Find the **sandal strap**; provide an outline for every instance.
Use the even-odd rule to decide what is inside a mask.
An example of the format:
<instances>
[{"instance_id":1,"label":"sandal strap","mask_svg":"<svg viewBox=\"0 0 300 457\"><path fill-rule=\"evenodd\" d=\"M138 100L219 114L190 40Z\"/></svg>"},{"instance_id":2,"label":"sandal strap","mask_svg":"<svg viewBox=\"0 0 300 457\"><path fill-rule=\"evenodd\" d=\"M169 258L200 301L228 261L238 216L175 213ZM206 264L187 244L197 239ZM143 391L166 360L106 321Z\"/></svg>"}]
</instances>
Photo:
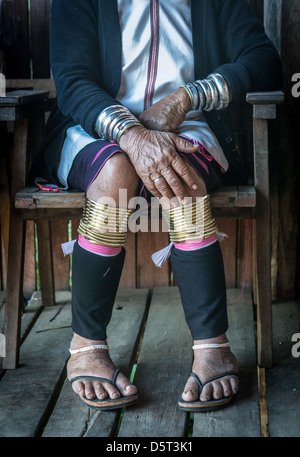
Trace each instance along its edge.
<instances>
[{"instance_id":1,"label":"sandal strap","mask_svg":"<svg viewBox=\"0 0 300 457\"><path fill-rule=\"evenodd\" d=\"M110 348L106 345L90 345L92 346L87 346L79 349L73 350L69 349L70 354L72 355L74 354L83 352L95 349L103 349L107 350Z\"/></svg>"},{"instance_id":2,"label":"sandal strap","mask_svg":"<svg viewBox=\"0 0 300 457\"><path fill-rule=\"evenodd\" d=\"M86 375L77 376L68 381L71 383L70 384L77 380L94 380L102 382L106 382L116 387L116 379L120 371L118 368L114 371L114 372L112 380L108 379L108 378L93 376L84 376Z\"/></svg>"},{"instance_id":3,"label":"sandal strap","mask_svg":"<svg viewBox=\"0 0 300 457\"><path fill-rule=\"evenodd\" d=\"M196 373L192 372L191 375L196 381L199 387L199 394L200 394L204 386L213 381L224 377L227 376L237 376L238 378L238 373L236 372L226 372L215 376L208 379L204 382L202 383L200 379Z\"/></svg>"},{"instance_id":4,"label":"sandal strap","mask_svg":"<svg viewBox=\"0 0 300 457\"><path fill-rule=\"evenodd\" d=\"M194 350L196 349L213 348L230 347L230 342L225 342L227 343L216 344L218 343L205 343L192 346L193 351Z\"/></svg>"}]
</instances>

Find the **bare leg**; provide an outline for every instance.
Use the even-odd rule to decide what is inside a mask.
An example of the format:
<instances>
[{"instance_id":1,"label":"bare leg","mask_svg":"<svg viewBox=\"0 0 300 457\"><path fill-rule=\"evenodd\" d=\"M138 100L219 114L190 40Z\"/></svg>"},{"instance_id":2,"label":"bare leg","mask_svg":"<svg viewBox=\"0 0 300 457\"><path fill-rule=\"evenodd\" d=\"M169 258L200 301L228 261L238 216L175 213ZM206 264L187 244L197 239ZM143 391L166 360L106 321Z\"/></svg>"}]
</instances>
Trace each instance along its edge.
<instances>
[{"instance_id":1,"label":"bare leg","mask_svg":"<svg viewBox=\"0 0 300 457\"><path fill-rule=\"evenodd\" d=\"M194 352L194 358L192 371L197 374L201 381L204 382L208 379L226 372L237 372L238 368L236 359L228 346L223 348L203 349L196 349ZM208 401L212 399L218 400L224 397L228 397L234 394L238 391L238 378L235 376L228 376L208 383L203 389L200 398L201 401ZM188 401L196 401L199 397L198 386L194 378L190 377L184 389L182 396L183 400ZM196 192L186 188L187 196L195 198L207 195L205 184L193 169L192 171L195 175L195 179L199 189ZM225 333L206 340L194 340L194 345L206 343L224 343L228 341Z\"/></svg>"},{"instance_id":2,"label":"bare leg","mask_svg":"<svg viewBox=\"0 0 300 457\"><path fill-rule=\"evenodd\" d=\"M108 160L88 190L87 197L97 202L102 201L106 196L114 199L116 206L119 206L119 189L126 189L128 198L129 199L135 196L138 182L138 178L133 168L123 154L117 153ZM111 359L107 350L103 349L96 349L71 355L67 368L69 379L79 376L94 376L112 379L115 370L115 366ZM127 396L135 394L137 390L121 372L117 378L117 388L108 383L101 383L100 381L82 380L73 381L72 387L75 392L81 396L85 396L89 399L97 398L101 400L109 396L112 400L122 396ZM87 339L75 333L74 334L71 343L70 349L79 349L87 346L99 344L107 344L106 341L94 340Z\"/></svg>"}]
</instances>

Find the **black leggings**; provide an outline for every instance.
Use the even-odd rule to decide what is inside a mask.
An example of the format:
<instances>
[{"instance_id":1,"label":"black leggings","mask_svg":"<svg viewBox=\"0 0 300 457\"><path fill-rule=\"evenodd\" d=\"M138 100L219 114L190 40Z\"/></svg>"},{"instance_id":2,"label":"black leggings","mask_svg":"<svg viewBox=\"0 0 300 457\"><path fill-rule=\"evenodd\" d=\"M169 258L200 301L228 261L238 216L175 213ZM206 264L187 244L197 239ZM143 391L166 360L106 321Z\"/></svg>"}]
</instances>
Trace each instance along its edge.
<instances>
[{"instance_id":1,"label":"black leggings","mask_svg":"<svg viewBox=\"0 0 300 457\"><path fill-rule=\"evenodd\" d=\"M209 246L195 251L183 251L173 248L171 255L171 260L175 277L180 291L185 317L193 339L205 339L215 337L226 332L228 326L226 300L226 292L222 254L218 242ZM75 333L92 340L106 340L106 329L110 321L115 298L121 275L125 257L125 250L113 257L104 257L87 251L79 246L76 241L74 248L73 257L72 306L72 327Z\"/></svg>"},{"instance_id":2,"label":"black leggings","mask_svg":"<svg viewBox=\"0 0 300 457\"><path fill-rule=\"evenodd\" d=\"M171 255L171 261L175 278L179 288L186 320L192 336L194 340L206 339L218 336L226 332L228 327L225 277L223 261L221 250L218 241L207 247L192 251L184 251L173 248Z\"/></svg>"}]
</instances>

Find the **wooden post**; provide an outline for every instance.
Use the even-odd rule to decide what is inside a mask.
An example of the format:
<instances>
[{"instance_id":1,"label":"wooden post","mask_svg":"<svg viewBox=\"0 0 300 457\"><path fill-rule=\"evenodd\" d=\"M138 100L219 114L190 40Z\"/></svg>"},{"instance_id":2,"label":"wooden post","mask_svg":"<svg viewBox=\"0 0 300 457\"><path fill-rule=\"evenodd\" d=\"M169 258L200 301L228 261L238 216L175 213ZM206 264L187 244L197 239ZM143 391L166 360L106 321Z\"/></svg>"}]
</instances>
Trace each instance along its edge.
<instances>
[{"instance_id":1,"label":"wooden post","mask_svg":"<svg viewBox=\"0 0 300 457\"><path fill-rule=\"evenodd\" d=\"M11 204L10 218L9 251L7 270L6 299L5 302L5 325L6 347L6 356L3 360L3 368L10 369L16 368L18 364L19 350L20 319L23 305L23 293L21 285L23 277L25 235L23 215L14 208L14 199L16 191L25 186L26 164L24 157L26 157L28 125L28 119L23 119L15 122L12 169Z\"/></svg>"},{"instance_id":2,"label":"wooden post","mask_svg":"<svg viewBox=\"0 0 300 457\"><path fill-rule=\"evenodd\" d=\"M272 315L271 304L272 300L271 293L271 236L270 213L269 177L268 148L268 123L267 119L254 119L254 152L255 156L254 171L255 186L257 191L257 213L255 225L255 251L257 298L258 311L257 316L258 365L266 367L272 367Z\"/></svg>"},{"instance_id":3,"label":"wooden post","mask_svg":"<svg viewBox=\"0 0 300 457\"><path fill-rule=\"evenodd\" d=\"M258 365L269 369L272 365L272 305L271 282L271 224L270 201L269 164L268 123L268 119L276 119L276 104L281 103L284 99L283 93L279 92L270 92L272 93L250 94L247 95L247 101L253 105L253 135L254 157L254 183L256 190L256 199L257 203L254 239L255 243L254 249L255 257L254 263L255 271L256 298L258 307L257 320Z\"/></svg>"}]
</instances>

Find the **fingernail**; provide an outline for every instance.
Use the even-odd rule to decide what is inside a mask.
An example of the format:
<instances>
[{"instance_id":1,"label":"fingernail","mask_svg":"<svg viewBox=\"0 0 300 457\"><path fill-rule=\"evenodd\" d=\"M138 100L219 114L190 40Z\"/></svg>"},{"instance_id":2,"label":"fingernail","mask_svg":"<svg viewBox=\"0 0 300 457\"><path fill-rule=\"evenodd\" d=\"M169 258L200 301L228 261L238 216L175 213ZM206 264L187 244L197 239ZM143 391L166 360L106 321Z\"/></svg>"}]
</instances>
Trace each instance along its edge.
<instances>
[{"instance_id":1,"label":"fingernail","mask_svg":"<svg viewBox=\"0 0 300 457\"><path fill-rule=\"evenodd\" d=\"M193 190L197 190L198 188L199 187L195 184L193 184L192 187Z\"/></svg>"}]
</instances>

